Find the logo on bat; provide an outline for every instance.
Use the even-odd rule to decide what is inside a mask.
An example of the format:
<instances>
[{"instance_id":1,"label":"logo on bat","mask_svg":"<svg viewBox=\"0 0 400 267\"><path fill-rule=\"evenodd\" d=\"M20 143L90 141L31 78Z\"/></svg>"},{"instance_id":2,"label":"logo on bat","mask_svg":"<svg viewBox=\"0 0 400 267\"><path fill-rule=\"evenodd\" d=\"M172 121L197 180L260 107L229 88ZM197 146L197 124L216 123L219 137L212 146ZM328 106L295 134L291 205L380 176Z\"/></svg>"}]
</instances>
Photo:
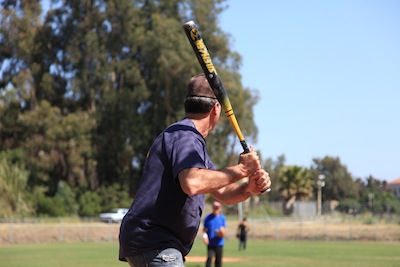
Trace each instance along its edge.
<instances>
[{"instance_id":1,"label":"logo on bat","mask_svg":"<svg viewBox=\"0 0 400 267\"><path fill-rule=\"evenodd\" d=\"M199 34L196 28L192 28L194 29L191 29L190 34L191 37L194 41L199 39Z\"/></svg>"},{"instance_id":2,"label":"logo on bat","mask_svg":"<svg viewBox=\"0 0 400 267\"><path fill-rule=\"evenodd\" d=\"M214 67L207 49L199 33L196 28L192 28L190 31L190 36L191 38L194 42L202 60L204 63L207 69L210 73L214 73L217 74L215 67Z\"/></svg>"}]
</instances>

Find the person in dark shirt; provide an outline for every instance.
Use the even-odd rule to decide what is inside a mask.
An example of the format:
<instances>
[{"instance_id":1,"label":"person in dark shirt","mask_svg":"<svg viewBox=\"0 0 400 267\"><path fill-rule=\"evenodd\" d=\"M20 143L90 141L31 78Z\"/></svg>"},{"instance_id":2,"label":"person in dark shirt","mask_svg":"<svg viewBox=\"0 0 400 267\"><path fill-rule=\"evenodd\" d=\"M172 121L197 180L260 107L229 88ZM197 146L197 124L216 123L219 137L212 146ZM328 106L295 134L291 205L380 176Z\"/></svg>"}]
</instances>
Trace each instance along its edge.
<instances>
[{"instance_id":1,"label":"person in dark shirt","mask_svg":"<svg viewBox=\"0 0 400 267\"><path fill-rule=\"evenodd\" d=\"M139 267L173 266L178 267L184 266L184 258L191 249L198 231L205 202L205 194L209 193L220 202L227 204L239 203L253 195L258 194L270 188L271 182L268 173L261 168L259 158L256 152L250 146L250 153L240 153L238 164L217 170L210 158L207 151L205 139L214 128L219 120L221 108L204 74L200 74L191 78L188 84L187 95L185 102L185 118L167 127L155 140L149 150L143 170L141 182L131 207L121 223L119 237L119 260L128 262L130 266ZM244 183L235 183L241 179Z\"/></svg>"},{"instance_id":2,"label":"person in dark shirt","mask_svg":"<svg viewBox=\"0 0 400 267\"><path fill-rule=\"evenodd\" d=\"M246 217L244 217L242 221L238 226L238 230L239 246L239 250L243 249L244 250L246 249L247 237L247 235L250 229L250 227Z\"/></svg>"}]
</instances>

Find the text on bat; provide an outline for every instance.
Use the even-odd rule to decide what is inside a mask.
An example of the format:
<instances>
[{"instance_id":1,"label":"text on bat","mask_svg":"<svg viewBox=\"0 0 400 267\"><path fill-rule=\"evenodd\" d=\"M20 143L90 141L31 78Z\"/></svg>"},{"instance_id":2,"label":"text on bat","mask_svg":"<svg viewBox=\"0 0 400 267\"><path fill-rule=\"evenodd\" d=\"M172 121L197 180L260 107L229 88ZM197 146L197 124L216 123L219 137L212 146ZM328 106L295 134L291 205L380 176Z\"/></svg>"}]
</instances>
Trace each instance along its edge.
<instances>
[{"instance_id":1,"label":"text on bat","mask_svg":"<svg viewBox=\"0 0 400 267\"><path fill-rule=\"evenodd\" d=\"M210 73L216 73L216 71L211 60L211 58L205 45L203 41L201 40L197 40L195 43L196 46L199 52L201 57L207 68Z\"/></svg>"}]
</instances>

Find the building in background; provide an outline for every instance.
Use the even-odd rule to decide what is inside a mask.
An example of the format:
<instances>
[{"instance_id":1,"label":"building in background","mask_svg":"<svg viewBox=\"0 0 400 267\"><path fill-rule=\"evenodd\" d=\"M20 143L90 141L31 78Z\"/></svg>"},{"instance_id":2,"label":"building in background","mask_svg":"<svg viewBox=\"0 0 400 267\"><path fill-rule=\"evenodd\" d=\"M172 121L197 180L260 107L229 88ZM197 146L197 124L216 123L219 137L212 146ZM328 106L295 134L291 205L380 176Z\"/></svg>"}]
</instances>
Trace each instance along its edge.
<instances>
[{"instance_id":1,"label":"building in background","mask_svg":"<svg viewBox=\"0 0 400 267\"><path fill-rule=\"evenodd\" d=\"M389 188L391 189L393 193L397 196L398 199L400 199L400 178L398 178L388 183Z\"/></svg>"}]
</instances>

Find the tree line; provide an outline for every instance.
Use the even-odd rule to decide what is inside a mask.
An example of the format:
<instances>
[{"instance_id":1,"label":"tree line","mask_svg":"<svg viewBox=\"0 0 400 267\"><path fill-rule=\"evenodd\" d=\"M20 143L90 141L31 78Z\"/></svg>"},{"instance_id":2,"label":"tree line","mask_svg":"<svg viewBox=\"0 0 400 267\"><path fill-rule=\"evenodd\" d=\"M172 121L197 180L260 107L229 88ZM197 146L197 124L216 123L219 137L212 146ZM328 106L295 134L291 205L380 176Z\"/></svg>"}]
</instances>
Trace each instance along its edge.
<instances>
[{"instance_id":1,"label":"tree line","mask_svg":"<svg viewBox=\"0 0 400 267\"><path fill-rule=\"evenodd\" d=\"M115 207L129 207L140 181L142 167L149 147L156 136L169 124L184 117L183 103L188 79L201 71L182 28L183 23L190 20L197 21L212 56L214 63L227 88L245 137L256 142L257 132L251 107L257 103L257 91L242 86L240 74L241 56L229 47L230 36L218 27L218 17L228 5L222 0L189 0L144 1L120 0L67 1L3 0L1 4L0 23L0 195L0 217L49 216L65 216L69 215L96 216L99 212ZM337 158L313 159L314 165L309 168L286 166L283 155L276 160L268 159L263 160L266 169L270 171L273 181L273 191L267 197L273 200L310 199L315 193L315 174L326 173L324 200L334 199L359 201L371 190L386 201L395 201L387 191L386 184L372 177L366 183L359 179L355 180ZM220 123L208 140L208 147L216 166L222 167L237 161L237 139L225 118L221 117Z\"/></svg>"}]
</instances>

